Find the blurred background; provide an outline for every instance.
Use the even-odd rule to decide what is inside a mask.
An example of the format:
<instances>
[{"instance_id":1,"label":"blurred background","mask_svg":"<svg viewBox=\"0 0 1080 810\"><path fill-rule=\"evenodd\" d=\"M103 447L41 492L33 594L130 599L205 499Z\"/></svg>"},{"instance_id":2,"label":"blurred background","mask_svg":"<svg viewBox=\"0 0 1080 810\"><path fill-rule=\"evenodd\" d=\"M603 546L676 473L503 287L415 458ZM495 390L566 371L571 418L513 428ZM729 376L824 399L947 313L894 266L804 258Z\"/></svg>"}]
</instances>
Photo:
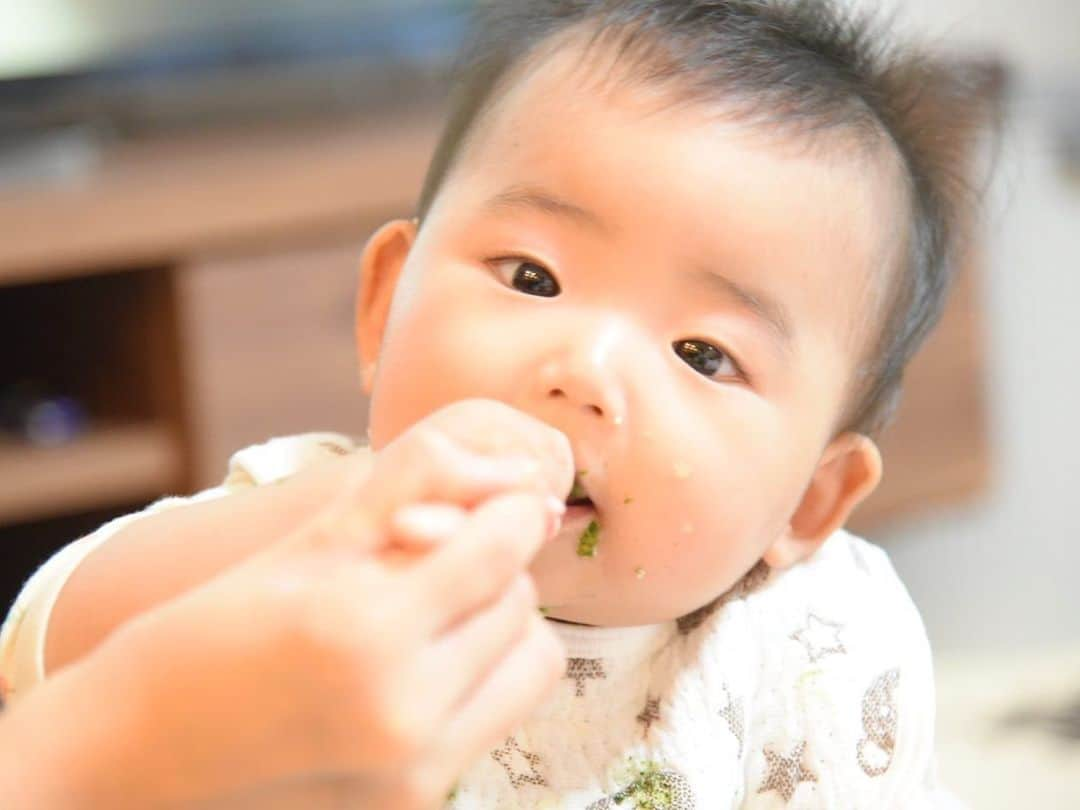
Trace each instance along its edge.
<instances>
[{"instance_id":1,"label":"blurred background","mask_svg":"<svg viewBox=\"0 0 1080 810\"><path fill-rule=\"evenodd\" d=\"M443 112L447 69L462 34L467 0L368 1L322 0L8 0L0 5L0 598L6 606L32 569L62 544L165 493L190 492L219 482L231 451L275 435L323 428L363 436L366 418L352 347L352 306L359 250L368 234L388 217L410 215ZM982 220L945 319L913 368L901 415L884 442L886 485L859 513L852 527L887 548L925 618L937 659L941 778L975 808L1080 808L1080 428L1080 4L1063 0L894 0L849 2L895 13L901 28L933 40L950 60L969 65L984 77L979 91L1007 112L1003 138L987 149L997 168L984 199Z\"/></svg>"}]
</instances>

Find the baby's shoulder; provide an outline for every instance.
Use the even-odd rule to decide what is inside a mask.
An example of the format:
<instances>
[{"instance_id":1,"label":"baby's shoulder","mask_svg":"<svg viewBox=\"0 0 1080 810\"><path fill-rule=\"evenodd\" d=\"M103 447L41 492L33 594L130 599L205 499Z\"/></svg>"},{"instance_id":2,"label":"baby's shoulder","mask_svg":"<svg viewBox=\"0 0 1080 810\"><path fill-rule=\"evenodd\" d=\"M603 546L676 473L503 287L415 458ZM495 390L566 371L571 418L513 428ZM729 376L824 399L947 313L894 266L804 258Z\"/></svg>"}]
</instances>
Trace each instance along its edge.
<instances>
[{"instance_id":1,"label":"baby's shoulder","mask_svg":"<svg viewBox=\"0 0 1080 810\"><path fill-rule=\"evenodd\" d=\"M680 628L693 644L686 653L705 662L727 659L736 646L760 686L785 684L810 672L821 673L845 688L853 679L861 681L871 673L900 668L917 674L920 680L930 677L931 657L929 644L922 618L884 550L848 532L838 530L811 557L787 570L776 571L759 564L705 615L680 619Z\"/></svg>"},{"instance_id":2,"label":"baby's shoulder","mask_svg":"<svg viewBox=\"0 0 1080 810\"><path fill-rule=\"evenodd\" d=\"M326 457L346 455L358 452L368 452L368 448L347 435L333 432L311 432L272 438L264 442L246 447L234 453L230 458L223 486L229 489L240 489L252 486L261 486L283 480Z\"/></svg>"},{"instance_id":3,"label":"baby's shoulder","mask_svg":"<svg viewBox=\"0 0 1080 810\"><path fill-rule=\"evenodd\" d=\"M883 549L844 530L838 530L811 557L787 570L772 573L765 584L746 597L747 608L768 626L774 623L767 619L774 616L778 622L802 619L811 625L842 624L852 633L866 634L883 640L901 631L923 637L925 633L921 618L908 592Z\"/></svg>"}]
</instances>

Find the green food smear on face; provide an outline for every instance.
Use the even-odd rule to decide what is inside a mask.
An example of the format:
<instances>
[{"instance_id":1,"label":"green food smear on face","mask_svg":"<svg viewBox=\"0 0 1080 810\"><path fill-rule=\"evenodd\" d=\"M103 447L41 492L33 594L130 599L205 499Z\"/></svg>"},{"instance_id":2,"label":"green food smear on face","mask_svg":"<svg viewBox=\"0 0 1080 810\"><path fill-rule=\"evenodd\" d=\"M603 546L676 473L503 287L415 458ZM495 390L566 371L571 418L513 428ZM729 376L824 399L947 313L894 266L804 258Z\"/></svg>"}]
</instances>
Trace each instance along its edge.
<instances>
[{"instance_id":1,"label":"green food smear on face","mask_svg":"<svg viewBox=\"0 0 1080 810\"><path fill-rule=\"evenodd\" d=\"M568 496L568 500L582 499L587 497L587 493L581 483L576 478L573 484L573 486Z\"/></svg>"},{"instance_id":2,"label":"green food smear on face","mask_svg":"<svg viewBox=\"0 0 1080 810\"><path fill-rule=\"evenodd\" d=\"M594 519L589 524L580 537L577 549L577 554L582 557L595 557L597 551L597 547L599 536L599 523Z\"/></svg>"},{"instance_id":3,"label":"green food smear on face","mask_svg":"<svg viewBox=\"0 0 1080 810\"><path fill-rule=\"evenodd\" d=\"M637 810L670 810L674 799L672 782L668 774L664 773L656 763L648 762L639 767L637 777L626 787L611 798L618 805L628 799L633 799Z\"/></svg>"},{"instance_id":4,"label":"green food smear on face","mask_svg":"<svg viewBox=\"0 0 1080 810\"><path fill-rule=\"evenodd\" d=\"M551 609L543 606L540 606L538 609L540 614L544 616L548 615Z\"/></svg>"}]
</instances>

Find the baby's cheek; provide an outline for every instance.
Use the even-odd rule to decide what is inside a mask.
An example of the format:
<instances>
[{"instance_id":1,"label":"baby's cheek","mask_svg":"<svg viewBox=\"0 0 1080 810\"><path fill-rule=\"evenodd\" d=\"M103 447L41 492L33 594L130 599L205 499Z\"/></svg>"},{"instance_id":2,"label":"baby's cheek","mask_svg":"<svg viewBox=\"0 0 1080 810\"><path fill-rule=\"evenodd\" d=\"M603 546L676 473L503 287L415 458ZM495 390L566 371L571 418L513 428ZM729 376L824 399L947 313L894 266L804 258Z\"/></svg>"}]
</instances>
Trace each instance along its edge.
<instances>
[{"instance_id":1,"label":"baby's cheek","mask_svg":"<svg viewBox=\"0 0 1080 810\"><path fill-rule=\"evenodd\" d=\"M738 578L741 561L747 555L739 553L738 540L722 539L722 534L683 520L675 524L670 532L654 535L648 543L638 548L633 560L626 561L642 571L641 584L652 595L652 600L670 603L663 612L677 614L691 610L719 595Z\"/></svg>"},{"instance_id":2,"label":"baby's cheek","mask_svg":"<svg viewBox=\"0 0 1080 810\"><path fill-rule=\"evenodd\" d=\"M371 418L373 440L386 443L410 425L441 407L462 399L498 396L488 378L480 372L486 358L478 357L477 346L489 345L490 341L476 334L475 319L464 317L453 308L438 305L438 296L423 290L415 295L410 306L399 312L387 337L381 357L372 399Z\"/></svg>"},{"instance_id":3,"label":"baby's cheek","mask_svg":"<svg viewBox=\"0 0 1080 810\"><path fill-rule=\"evenodd\" d=\"M755 477L751 470L707 465L697 458L696 462L686 461L665 479L654 483L634 527L642 542L634 549L636 560L627 560L627 564L644 568L651 585L668 591L671 599L690 603L688 609L693 609L723 593L757 562L777 522L768 491L760 483L755 487L747 481Z\"/></svg>"}]
</instances>

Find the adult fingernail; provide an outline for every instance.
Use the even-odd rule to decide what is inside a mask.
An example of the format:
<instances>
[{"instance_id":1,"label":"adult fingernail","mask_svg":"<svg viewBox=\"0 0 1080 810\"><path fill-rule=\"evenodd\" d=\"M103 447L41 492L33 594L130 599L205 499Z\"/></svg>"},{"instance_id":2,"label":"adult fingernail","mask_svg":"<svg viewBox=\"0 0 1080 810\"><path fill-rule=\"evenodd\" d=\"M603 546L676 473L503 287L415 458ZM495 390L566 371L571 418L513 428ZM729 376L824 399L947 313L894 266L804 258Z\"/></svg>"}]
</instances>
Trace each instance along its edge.
<instances>
[{"instance_id":1,"label":"adult fingernail","mask_svg":"<svg viewBox=\"0 0 1080 810\"><path fill-rule=\"evenodd\" d=\"M546 504L548 511L548 538L551 539L557 534L561 527L562 518L566 511L566 506L564 501L549 495L546 499Z\"/></svg>"}]
</instances>

